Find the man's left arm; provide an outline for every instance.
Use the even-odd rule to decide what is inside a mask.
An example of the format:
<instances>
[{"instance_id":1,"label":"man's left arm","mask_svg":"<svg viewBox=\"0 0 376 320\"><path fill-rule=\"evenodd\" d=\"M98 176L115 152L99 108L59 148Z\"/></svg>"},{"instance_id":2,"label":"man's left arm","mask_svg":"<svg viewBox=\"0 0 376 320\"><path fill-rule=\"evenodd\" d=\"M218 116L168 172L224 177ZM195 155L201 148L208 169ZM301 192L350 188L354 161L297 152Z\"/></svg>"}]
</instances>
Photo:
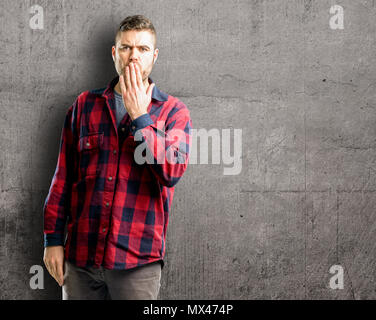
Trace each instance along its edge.
<instances>
[{"instance_id":1,"label":"man's left arm","mask_svg":"<svg viewBox=\"0 0 376 320\"><path fill-rule=\"evenodd\" d=\"M188 108L180 101L176 99L175 104L168 114L166 122L158 123L154 123L147 111L149 105L151 101L152 91L155 85L153 82L145 89L138 64L132 62L125 67L124 74L120 75L119 79L124 105L132 120L131 127L132 133L136 141L140 142L135 149L134 155L136 163L141 164L145 163L145 159L142 152L146 151L146 163L149 165L152 172L161 184L168 187L173 187L182 176L188 164L189 154L191 143L191 133L192 123Z\"/></svg>"},{"instance_id":2,"label":"man's left arm","mask_svg":"<svg viewBox=\"0 0 376 320\"><path fill-rule=\"evenodd\" d=\"M169 113L166 122L160 122L154 123L149 114L144 114L135 119L131 123L131 129L136 141L141 142L136 146L134 157L137 163L141 164L146 161L154 175L162 185L169 187L174 186L182 176L187 168L191 146L191 136L192 122L188 108L182 102L178 101ZM143 152L147 153L143 157Z\"/></svg>"}]
</instances>

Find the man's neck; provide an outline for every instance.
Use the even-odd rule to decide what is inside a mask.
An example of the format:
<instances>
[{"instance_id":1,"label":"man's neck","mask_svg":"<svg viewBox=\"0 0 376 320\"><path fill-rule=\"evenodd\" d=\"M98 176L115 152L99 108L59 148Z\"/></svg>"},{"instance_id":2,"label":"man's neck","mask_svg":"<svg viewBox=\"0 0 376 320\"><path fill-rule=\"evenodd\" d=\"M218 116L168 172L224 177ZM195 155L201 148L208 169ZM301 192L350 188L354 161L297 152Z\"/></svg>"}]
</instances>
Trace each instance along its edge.
<instances>
[{"instance_id":1,"label":"man's neck","mask_svg":"<svg viewBox=\"0 0 376 320\"><path fill-rule=\"evenodd\" d=\"M119 82L115 85L114 89L117 93L121 94L120 82L118 81ZM150 84L149 85L148 77L145 82L144 80L144 83L143 83L145 87L146 91L147 90Z\"/></svg>"}]
</instances>

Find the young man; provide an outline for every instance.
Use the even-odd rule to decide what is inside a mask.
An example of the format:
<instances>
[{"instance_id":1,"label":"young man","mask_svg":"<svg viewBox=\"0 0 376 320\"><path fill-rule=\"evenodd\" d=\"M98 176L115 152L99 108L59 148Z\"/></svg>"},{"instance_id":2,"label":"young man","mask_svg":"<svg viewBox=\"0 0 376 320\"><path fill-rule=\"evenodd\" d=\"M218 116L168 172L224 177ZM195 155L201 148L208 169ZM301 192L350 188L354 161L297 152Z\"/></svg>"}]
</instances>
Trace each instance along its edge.
<instances>
[{"instance_id":1,"label":"young man","mask_svg":"<svg viewBox=\"0 0 376 320\"><path fill-rule=\"evenodd\" d=\"M143 16L138 15L125 18L117 31L112 53L115 67L119 76L113 79L106 88L83 92L68 110L62 133L57 166L44 207L44 262L49 272L63 289L63 299L157 299L166 245L166 234L175 185L182 176L188 164L192 123L188 108L178 99L159 90L149 76L158 55L155 30L151 22ZM63 235L67 226L67 236Z\"/></svg>"}]
</instances>

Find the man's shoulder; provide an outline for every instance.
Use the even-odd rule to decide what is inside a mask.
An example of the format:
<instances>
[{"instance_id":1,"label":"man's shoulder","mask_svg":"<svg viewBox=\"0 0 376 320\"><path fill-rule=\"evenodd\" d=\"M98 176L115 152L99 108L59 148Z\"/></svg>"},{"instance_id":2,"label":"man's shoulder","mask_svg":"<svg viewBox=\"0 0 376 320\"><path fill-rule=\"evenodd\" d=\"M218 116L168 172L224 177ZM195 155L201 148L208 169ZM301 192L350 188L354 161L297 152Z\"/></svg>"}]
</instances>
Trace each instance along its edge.
<instances>
[{"instance_id":1,"label":"man's shoulder","mask_svg":"<svg viewBox=\"0 0 376 320\"><path fill-rule=\"evenodd\" d=\"M104 92L106 89L106 87L102 87L104 88L98 88L84 91L78 94L77 99L78 104L86 102L88 100L97 98L102 96Z\"/></svg>"},{"instance_id":2,"label":"man's shoulder","mask_svg":"<svg viewBox=\"0 0 376 320\"><path fill-rule=\"evenodd\" d=\"M167 104L170 107L167 109L170 109L169 116L171 116L177 112L179 111L184 110L189 113L189 110L186 104L181 100L177 97L170 95L168 95Z\"/></svg>"},{"instance_id":3,"label":"man's shoulder","mask_svg":"<svg viewBox=\"0 0 376 320\"><path fill-rule=\"evenodd\" d=\"M81 113L87 104L88 103L95 103L96 99L96 98L101 97L103 93L106 88L101 88L97 89L87 90L82 92L77 95L75 100L72 105L68 108L67 112L77 114Z\"/></svg>"},{"instance_id":4,"label":"man's shoulder","mask_svg":"<svg viewBox=\"0 0 376 320\"><path fill-rule=\"evenodd\" d=\"M104 92L106 89L106 87L102 87L104 88L97 88L89 90L84 91L80 93L79 97L82 98L86 98L98 96L102 96Z\"/></svg>"},{"instance_id":5,"label":"man's shoulder","mask_svg":"<svg viewBox=\"0 0 376 320\"><path fill-rule=\"evenodd\" d=\"M164 109L188 109L186 105L177 97L171 94L166 93L166 92L161 90L157 85L153 90L153 98L160 103L161 107L162 105Z\"/></svg>"}]
</instances>

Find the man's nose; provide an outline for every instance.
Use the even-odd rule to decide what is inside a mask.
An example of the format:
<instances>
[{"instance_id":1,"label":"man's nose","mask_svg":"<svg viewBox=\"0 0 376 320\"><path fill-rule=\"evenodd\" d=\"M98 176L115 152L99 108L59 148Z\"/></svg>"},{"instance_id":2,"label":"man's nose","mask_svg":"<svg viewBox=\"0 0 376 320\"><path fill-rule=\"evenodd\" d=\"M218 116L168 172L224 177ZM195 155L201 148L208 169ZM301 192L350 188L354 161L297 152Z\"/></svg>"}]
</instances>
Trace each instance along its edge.
<instances>
[{"instance_id":1,"label":"man's nose","mask_svg":"<svg viewBox=\"0 0 376 320\"><path fill-rule=\"evenodd\" d=\"M138 54L137 50L133 49L131 52L130 58L130 62L139 62L139 52Z\"/></svg>"}]
</instances>

